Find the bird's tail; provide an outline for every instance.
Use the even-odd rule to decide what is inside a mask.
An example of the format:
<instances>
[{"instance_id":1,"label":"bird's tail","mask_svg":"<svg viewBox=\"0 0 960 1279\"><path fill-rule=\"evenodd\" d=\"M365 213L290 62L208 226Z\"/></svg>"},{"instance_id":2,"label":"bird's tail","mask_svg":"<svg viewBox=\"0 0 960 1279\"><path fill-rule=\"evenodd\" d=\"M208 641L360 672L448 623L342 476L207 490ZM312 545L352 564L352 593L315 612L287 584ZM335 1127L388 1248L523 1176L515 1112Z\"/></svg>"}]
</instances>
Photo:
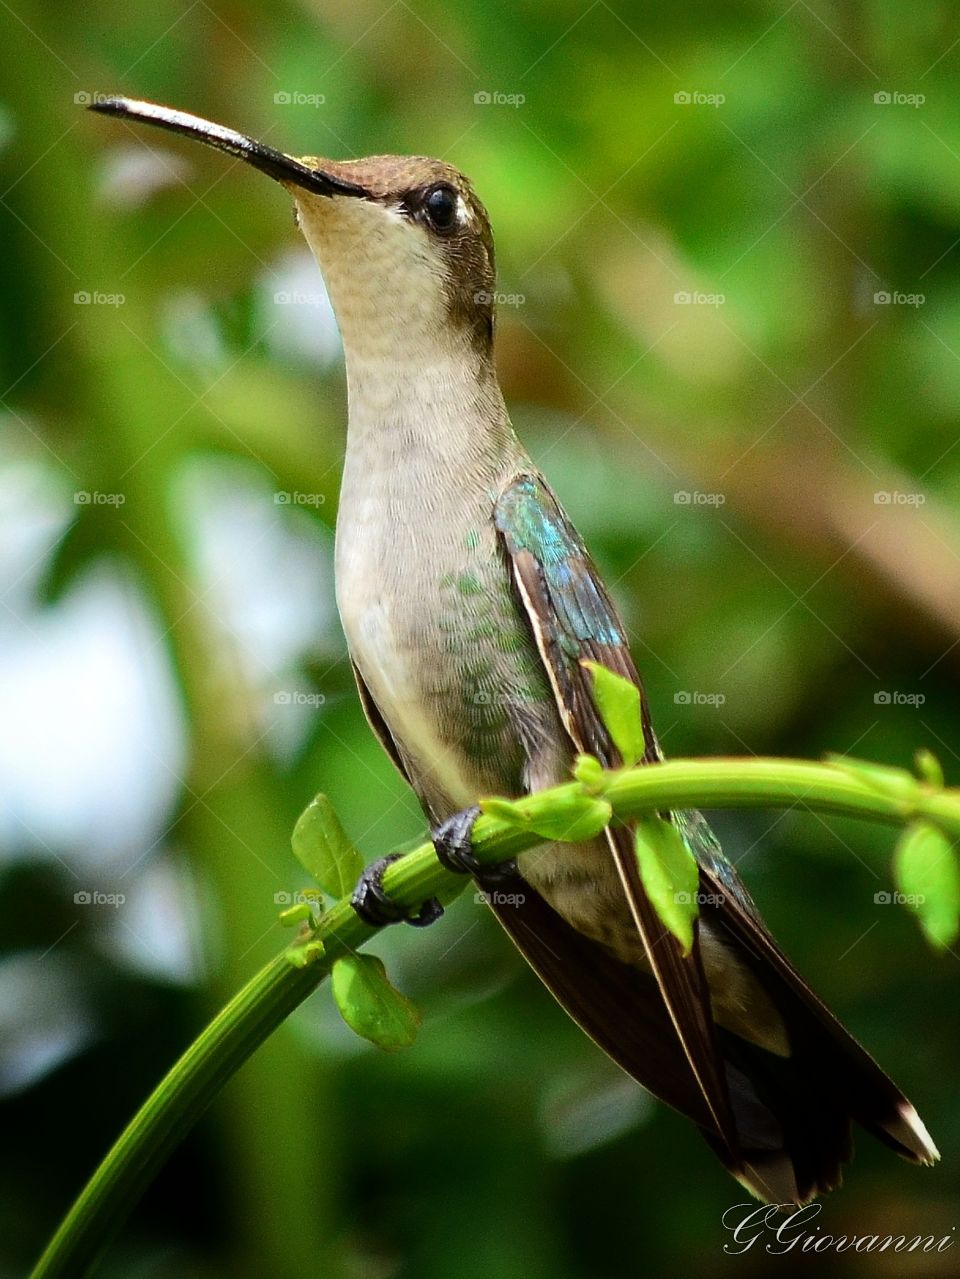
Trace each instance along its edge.
<instances>
[{"instance_id":1,"label":"bird's tail","mask_svg":"<svg viewBox=\"0 0 960 1279\"><path fill-rule=\"evenodd\" d=\"M855 1120L903 1157L920 1164L934 1163L939 1154L911 1103L803 981L761 923L704 876L706 897L725 904L705 909L711 924L763 987L783 1021L789 1050L784 1056L761 1047L720 1026L715 1027L715 1049L726 1084L735 1130L733 1142L718 1129L651 973L617 958L608 948L574 930L518 875L514 891L491 894L491 907L526 958L571 1017L617 1063L647 1089L694 1122L732 1175L755 1196L770 1203L802 1203L839 1185L842 1167L852 1156L851 1120Z\"/></svg>"},{"instance_id":2,"label":"bird's tail","mask_svg":"<svg viewBox=\"0 0 960 1279\"><path fill-rule=\"evenodd\" d=\"M727 931L729 942L766 990L784 1023L790 1052L780 1057L718 1026L718 1046L725 1060L728 1087L741 1145L740 1152L731 1152L707 1129L703 1134L739 1181L757 1197L772 1202L803 1202L840 1184L842 1165L852 1157L851 1119L907 1160L930 1165L940 1156L924 1124L908 1099L806 984L762 925L743 911L720 911L714 925Z\"/></svg>"}]
</instances>

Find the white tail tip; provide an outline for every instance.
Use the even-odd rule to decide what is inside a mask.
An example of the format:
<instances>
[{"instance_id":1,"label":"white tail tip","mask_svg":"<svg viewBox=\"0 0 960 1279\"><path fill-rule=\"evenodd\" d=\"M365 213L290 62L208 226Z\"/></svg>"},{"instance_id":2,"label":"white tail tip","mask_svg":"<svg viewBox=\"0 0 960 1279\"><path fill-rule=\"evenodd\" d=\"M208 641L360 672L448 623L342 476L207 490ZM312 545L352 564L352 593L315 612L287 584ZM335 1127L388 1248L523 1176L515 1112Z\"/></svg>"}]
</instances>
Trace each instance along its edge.
<instances>
[{"instance_id":1,"label":"white tail tip","mask_svg":"<svg viewBox=\"0 0 960 1279\"><path fill-rule=\"evenodd\" d=\"M919 1162L930 1166L939 1160L940 1154L923 1122L913 1106L906 1100L897 1105L899 1119L884 1125L887 1132L899 1143Z\"/></svg>"}]
</instances>

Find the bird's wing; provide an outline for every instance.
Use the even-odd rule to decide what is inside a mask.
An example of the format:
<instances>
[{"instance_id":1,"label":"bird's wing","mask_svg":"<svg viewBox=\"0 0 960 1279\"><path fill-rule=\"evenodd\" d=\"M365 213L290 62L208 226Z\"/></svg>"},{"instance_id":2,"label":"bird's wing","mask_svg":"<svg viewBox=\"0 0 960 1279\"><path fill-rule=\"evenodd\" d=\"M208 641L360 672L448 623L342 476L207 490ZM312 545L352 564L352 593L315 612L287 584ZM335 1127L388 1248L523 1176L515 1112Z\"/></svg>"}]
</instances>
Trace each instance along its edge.
<instances>
[{"instance_id":1,"label":"bird's wing","mask_svg":"<svg viewBox=\"0 0 960 1279\"><path fill-rule=\"evenodd\" d=\"M371 728L384 750L395 766L403 779L412 786L412 780L403 761L398 746L368 688L355 662L351 661L351 664L364 714Z\"/></svg>"},{"instance_id":2,"label":"bird's wing","mask_svg":"<svg viewBox=\"0 0 960 1279\"><path fill-rule=\"evenodd\" d=\"M627 646L623 625L577 533L542 477L522 473L511 481L496 500L495 520L510 564L517 592L554 692L561 719L575 749L595 755L609 767L622 762L606 730L593 695L592 678L582 661L593 660L631 681L639 687L646 746L645 763L660 760L642 685ZM690 954L684 955L678 940L665 928L644 891L636 858L632 829L617 825L605 832L623 888L669 1017L719 1138L728 1145L731 1162L737 1163L738 1143L723 1061L717 1042L697 936ZM570 971L570 982L578 980L576 971Z\"/></svg>"}]
</instances>

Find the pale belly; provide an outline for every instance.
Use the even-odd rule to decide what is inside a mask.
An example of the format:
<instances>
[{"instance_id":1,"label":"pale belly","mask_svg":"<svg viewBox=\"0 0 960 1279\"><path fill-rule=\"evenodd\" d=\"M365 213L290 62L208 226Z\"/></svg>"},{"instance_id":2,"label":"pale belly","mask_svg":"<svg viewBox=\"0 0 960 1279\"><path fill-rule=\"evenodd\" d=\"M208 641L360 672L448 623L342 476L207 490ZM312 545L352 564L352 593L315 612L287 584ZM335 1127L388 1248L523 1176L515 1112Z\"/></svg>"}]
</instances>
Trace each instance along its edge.
<instances>
[{"instance_id":1,"label":"pale belly","mask_svg":"<svg viewBox=\"0 0 960 1279\"><path fill-rule=\"evenodd\" d=\"M350 514L338 522L336 558L338 606L351 658L399 749L411 782L433 816L446 816L473 803L482 795L524 793L528 749L538 737L547 741L557 716L532 638L516 607L493 527L491 505L465 510L462 501L441 520L405 525L395 518L386 530L377 527L377 502L351 503Z\"/></svg>"},{"instance_id":2,"label":"pale belly","mask_svg":"<svg viewBox=\"0 0 960 1279\"><path fill-rule=\"evenodd\" d=\"M435 800L440 791L455 811L476 802L478 779L458 743L443 729L441 720L425 696L422 669L423 654L415 652L406 638L404 629L395 625L389 602L377 598L351 604L347 638L351 655L370 694L406 759L417 761L418 770Z\"/></svg>"}]
</instances>

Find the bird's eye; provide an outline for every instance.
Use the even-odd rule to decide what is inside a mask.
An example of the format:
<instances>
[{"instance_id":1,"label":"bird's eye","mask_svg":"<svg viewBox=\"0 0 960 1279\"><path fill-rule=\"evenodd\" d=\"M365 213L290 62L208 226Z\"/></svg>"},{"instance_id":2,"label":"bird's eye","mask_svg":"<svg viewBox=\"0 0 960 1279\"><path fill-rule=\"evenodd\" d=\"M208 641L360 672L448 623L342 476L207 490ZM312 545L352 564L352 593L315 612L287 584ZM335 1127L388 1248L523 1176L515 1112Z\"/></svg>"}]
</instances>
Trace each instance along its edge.
<instances>
[{"instance_id":1,"label":"bird's eye","mask_svg":"<svg viewBox=\"0 0 960 1279\"><path fill-rule=\"evenodd\" d=\"M423 200L423 207L430 224L433 229L439 232L449 231L456 223L458 199L456 191L448 185L437 185L427 192Z\"/></svg>"}]
</instances>

